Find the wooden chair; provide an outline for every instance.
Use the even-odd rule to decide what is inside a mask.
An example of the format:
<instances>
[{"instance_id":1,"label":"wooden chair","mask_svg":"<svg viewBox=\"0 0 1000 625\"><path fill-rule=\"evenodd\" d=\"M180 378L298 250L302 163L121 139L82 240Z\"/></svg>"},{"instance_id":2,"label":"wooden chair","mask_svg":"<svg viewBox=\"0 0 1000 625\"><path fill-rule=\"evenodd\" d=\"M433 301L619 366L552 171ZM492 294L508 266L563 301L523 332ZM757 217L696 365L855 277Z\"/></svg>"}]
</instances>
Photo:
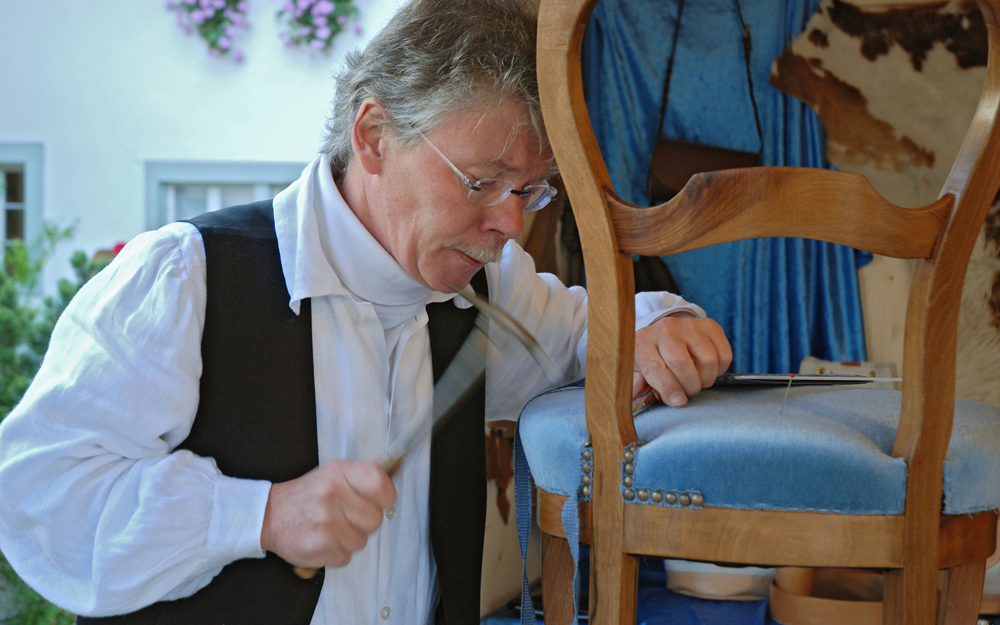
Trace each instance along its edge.
<instances>
[{"instance_id":1,"label":"wooden chair","mask_svg":"<svg viewBox=\"0 0 1000 625\"><path fill-rule=\"evenodd\" d=\"M648 209L629 205L616 196L592 130L584 100L580 62L583 32L596 0L541 0L538 70L544 120L577 218L585 256L589 297L589 342L586 389L557 391L532 401L522 415L521 434L538 489L538 519L543 532L543 587L546 625L571 622L573 611L568 590L573 568L559 512L569 496L579 501L580 541L591 545L591 624L635 623L637 571L639 554L714 562L778 566L867 568L885 570L884 623L929 624L939 619L939 570L947 573L940 609L945 623L976 623L986 558L995 550L1000 493L997 488L970 513L949 512L968 488L944 474L958 444L975 446L972 477L996 481L1000 451L997 437L1000 411L954 398L956 328L963 277L974 241L1000 183L1000 26L1000 0L978 0L990 33L988 76L976 116L938 201L911 211L885 201L859 174L789 167L748 168L695 175L672 201ZM842 512L817 512L762 500L788 494L765 483L761 502L726 503L718 485L692 477L661 477L653 469L672 470L671 457L642 465L671 440L715 418L725 428L747 430L750 440L738 440L712 460L736 461L737 452L755 453L753 434L770 430L779 407L773 392L708 390L682 409L660 408L658 415L633 419L630 408L634 339L632 254L661 256L740 239L771 236L813 238L916 261L906 323L903 391L794 390L782 407L785 419L859 426L879 466L902 472L897 512ZM842 472L858 471L857 491L869 487L865 471L833 457L828 488L812 488L809 497L833 496ZM888 423L865 413L894 406L898 415ZM773 473L760 478L793 481L797 476ZM564 419L547 435L537 428ZM684 456L685 468L699 460ZM542 438L533 453L531 438ZM655 428L642 419L662 421ZM549 465L565 461L569 469Z\"/></svg>"}]
</instances>

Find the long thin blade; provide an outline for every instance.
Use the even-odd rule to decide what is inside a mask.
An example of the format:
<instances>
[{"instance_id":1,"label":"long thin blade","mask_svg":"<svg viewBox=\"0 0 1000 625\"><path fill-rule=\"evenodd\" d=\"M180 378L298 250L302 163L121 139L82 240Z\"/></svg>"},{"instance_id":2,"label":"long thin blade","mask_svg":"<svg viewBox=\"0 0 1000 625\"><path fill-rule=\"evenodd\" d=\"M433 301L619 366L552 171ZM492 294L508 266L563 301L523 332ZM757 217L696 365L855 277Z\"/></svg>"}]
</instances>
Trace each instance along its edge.
<instances>
[{"instance_id":1,"label":"long thin blade","mask_svg":"<svg viewBox=\"0 0 1000 625\"><path fill-rule=\"evenodd\" d=\"M470 287L460 288L448 283L448 287L467 300L492 322L503 332L514 337L527 349L529 353L542 369L550 383L556 384L562 380L563 374L549 355L533 336L513 317L505 311L477 294Z\"/></svg>"},{"instance_id":2,"label":"long thin blade","mask_svg":"<svg viewBox=\"0 0 1000 625\"><path fill-rule=\"evenodd\" d=\"M453 416L469 394L475 391L476 383L485 375L486 353L489 342L485 332L486 323L483 315L478 315L475 327L434 387L433 400L420 410L417 416L403 432L390 445L381 467L391 474L412 446L439 425L445 422Z\"/></svg>"}]
</instances>

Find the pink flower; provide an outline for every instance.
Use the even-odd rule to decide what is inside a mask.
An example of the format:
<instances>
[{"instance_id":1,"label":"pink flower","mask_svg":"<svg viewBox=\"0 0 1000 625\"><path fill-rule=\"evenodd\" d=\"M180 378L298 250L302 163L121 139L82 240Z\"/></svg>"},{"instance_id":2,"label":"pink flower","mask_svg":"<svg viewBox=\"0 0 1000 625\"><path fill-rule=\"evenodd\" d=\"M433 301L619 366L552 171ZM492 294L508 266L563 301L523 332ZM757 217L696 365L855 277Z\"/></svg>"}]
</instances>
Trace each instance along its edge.
<instances>
[{"instance_id":1,"label":"pink flower","mask_svg":"<svg viewBox=\"0 0 1000 625\"><path fill-rule=\"evenodd\" d=\"M218 47L222 50L227 50L231 47L232 43L231 39L224 36L219 38L218 43Z\"/></svg>"},{"instance_id":2,"label":"pink flower","mask_svg":"<svg viewBox=\"0 0 1000 625\"><path fill-rule=\"evenodd\" d=\"M233 26L229 26L224 29L224 31L225 35L230 38L234 37L237 33L237 29Z\"/></svg>"},{"instance_id":3,"label":"pink flower","mask_svg":"<svg viewBox=\"0 0 1000 625\"><path fill-rule=\"evenodd\" d=\"M330 29L324 26L323 27L317 28L315 32L316 37L323 40L327 40L331 37L332 33Z\"/></svg>"},{"instance_id":4,"label":"pink flower","mask_svg":"<svg viewBox=\"0 0 1000 625\"><path fill-rule=\"evenodd\" d=\"M189 6L193 5L198 1L196 0L182 0L184 4Z\"/></svg>"},{"instance_id":5,"label":"pink flower","mask_svg":"<svg viewBox=\"0 0 1000 625\"><path fill-rule=\"evenodd\" d=\"M315 50L319 51L325 48L326 44L323 40L317 39L311 40L310 46Z\"/></svg>"},{"instance_id":6,"label":"pink flower","mask_svg":"<svg viewBox=\"0 0 1000 625\"><path fill-rule=\"evenodd\" d=\"M295 9L294 4L290 1L286 1L282 7L281 11L287 14L292 13Z\"/></svg>"},{"instance_id":7,"label":"pink flower","mask_svg":"<svg viewBox=\"0 0 1000 625\"><path fill-rule=\"evenodd\" d=\"M242 63L245 59L244 53L240 50L235 50L232 55L235 62Z\"/></svg>"},{"instance_id":8,"label":"pink flower","mask_svg":"<svg viewBox=\"0 0 1000 625\"><path fill-rule=\"evenodd\" d=\"M248 3L244 0L237 4L237 10L243 13L246 13L248 7Z\"/></svg>"},{"instance_id":9,"label":"pink flower","mask_svg":"<svg viewBox=\"0 0 1000 625\"><path fill-rule=\"evenodd\" d=\"M237 13L231 18L233 25L237 27L241 27L245 25L245 19L243 15Z\"/></svg>"},{"instance_id":10,"label":"pink flower","mask_svg":"<svg viewBox=\"0 0 1000 625\"><path fill-rule=\"evenodd\" d=\"M355 24L353 29L354 31L357 35L361 35L363 31L362 26L359 24Z\"/></svg>"},{"instance_id":11,"label":"pink flower","mask_svg":"<svg viewBox=\"0 0 1000 625\"><path fill-rule=\"evenodd\" d=\"M319 0L313 8L313 15L328 15L334 11L335 7L331 1L327 0Z\"/></svg>"},{"instance_id":12,"label":"pink flower","mask_svg":"<svg viewBox=\"0 0 1000 625\"><path fill-rule=\"evenodd\" d=\"M202 24L206 20L206 16L203 11L199 10L195 10L190 13L190 18L193 23L198 25Z\"/></svg>"},{"instance_id":13,"label":"pink flower","mask_svg":"<svg viewBox=\"0 0 1000 625\"><path fill-rule=\"evenodd\" d=\"M343 25L347 23L348 19L346 15L341 15L336 18L336 20L339 25Z\"/></svg>"},{"instance_id":14,"label":"pink flower","mask_svg":"<svg viewBox=\"0 0 1000 625\"><path fill-rule=\"evenodd\" d=\"M212 4L215 9L224 9L226 5L226 4L225 0L214 0Z\"/></svg>"},{"instance_id":15,"label":"pink flower","mask_svg":"<svg viewBox=\"0 0 1000 625\"><path fill-rule=\"evenodd\" d=\"M317 27L323 27L328 25L328 17L324 16L313 17L313 24Z\"/></svg>"},{"instance_id":16,"label":"pink flower","mask_svg":"<svg viewBox=\"0 0 1000 625\"><path fill-rule=\"evenodd\" d=\"M117 242L113 248L113 255L117 256L122 250L125 247L126 243L124 242Z\"/></svg>"}]
</instances>

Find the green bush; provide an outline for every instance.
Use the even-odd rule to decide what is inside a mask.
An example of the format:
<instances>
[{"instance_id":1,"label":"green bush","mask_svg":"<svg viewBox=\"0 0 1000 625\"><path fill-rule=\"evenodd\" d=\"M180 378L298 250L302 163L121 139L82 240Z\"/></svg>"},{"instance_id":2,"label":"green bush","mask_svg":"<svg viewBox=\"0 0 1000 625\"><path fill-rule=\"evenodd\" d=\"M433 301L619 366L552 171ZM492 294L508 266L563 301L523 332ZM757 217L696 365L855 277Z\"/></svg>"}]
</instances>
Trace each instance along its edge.
<instances>
[{"instance_id":1,"label":"green bush","mask_svg":"<svg viewBox=\"0 0 1000 625\"><path fill-rule=\"evenodd\" d=\"M107 260L92 261L83 251L74 252L71 261L75 276L74 280L61 279L58 283L58 295L41 298L36 294L42 268L59 243L73 236L74 227L62 228L48 221L42 234L31 248L20 242L9 243L4 250L4 263L0 275L0 422L20 400L38 369L47 348L56 321L79 288L107 264ZM18 625L61 625L76 622L73 615L46 601L19 578L5 558L0 553L0 598L9 605L0 605L0 615L14 613L3 624Z\"/></svg>"}]
</instances>

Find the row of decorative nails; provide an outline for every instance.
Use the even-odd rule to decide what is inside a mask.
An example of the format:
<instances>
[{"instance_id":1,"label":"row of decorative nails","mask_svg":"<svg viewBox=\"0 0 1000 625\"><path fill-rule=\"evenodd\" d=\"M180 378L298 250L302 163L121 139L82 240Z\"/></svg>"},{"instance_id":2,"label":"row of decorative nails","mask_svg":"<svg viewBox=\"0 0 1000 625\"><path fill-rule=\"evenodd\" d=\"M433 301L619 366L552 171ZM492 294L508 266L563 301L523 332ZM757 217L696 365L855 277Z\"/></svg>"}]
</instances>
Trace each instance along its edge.
<instances>
[{"instance_id":1,"label":"row of decorative nails","mask_svg":"<svg viewBox=\"0 0 1000 625\"><path fill-rule=\"evenodd\" d=\"M581 467L582 474L581 479L581 485L578 499L581 501L590 501L592 492L591 486L592 482L592 469L593 471L592 461L593 457L591 443L589 437L584 444L581 453L582 462Z\"/></svg>"},{"instance_id":2,"label":"row of decorative nails","mask_svg":"<svg viewBox=\"0 0 1000 625\"><path fill-rule=\"evenodd\" d=\"M693 491L668 491L652 490L644 488L635 489L633 476L635 469L634 463L635 459L635 449L642 444L635 443L626 447L624 453L622 483L622 495L626 501L632 501L637 498L642 502L650 501L656 504L665 504L669 506L676 506L701 508L704 504L704 498L701 493Z\"/></svg>"}]
</instances>

